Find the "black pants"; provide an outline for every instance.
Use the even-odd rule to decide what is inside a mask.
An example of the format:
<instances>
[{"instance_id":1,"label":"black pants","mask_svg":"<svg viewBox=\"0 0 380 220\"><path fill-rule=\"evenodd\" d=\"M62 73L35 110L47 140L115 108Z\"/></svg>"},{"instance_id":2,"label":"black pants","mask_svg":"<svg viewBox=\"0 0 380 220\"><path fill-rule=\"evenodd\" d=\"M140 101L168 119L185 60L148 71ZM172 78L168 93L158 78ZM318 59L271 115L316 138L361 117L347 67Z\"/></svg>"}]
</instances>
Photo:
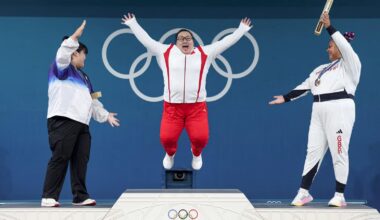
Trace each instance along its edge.
<instances>
[{"instance_id":1,"label":"black pants","mask_svg":"<svg viewBox=\"0 0 380 220\"><path fill-rule=\"evenodd\" d=\"M52 153L52 156L48 164L44 185L42 198L55 198L58 202L69 163L70 161L71 185L74 203L79 203L89 198L86 187L86 180L87 164L89 160L91 141L91 137L88 125L63 117L56 116L48 119L48 126L49 142Z\"/></svg>"}]
</instances>

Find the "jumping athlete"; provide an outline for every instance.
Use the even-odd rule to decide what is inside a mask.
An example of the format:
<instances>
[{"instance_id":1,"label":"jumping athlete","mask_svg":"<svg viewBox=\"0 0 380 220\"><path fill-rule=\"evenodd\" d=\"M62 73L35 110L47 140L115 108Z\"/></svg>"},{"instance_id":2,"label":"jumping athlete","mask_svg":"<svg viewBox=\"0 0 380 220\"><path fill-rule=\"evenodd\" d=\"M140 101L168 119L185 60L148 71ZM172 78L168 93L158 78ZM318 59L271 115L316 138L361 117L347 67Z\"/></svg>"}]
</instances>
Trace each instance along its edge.
<instances>
[{"instance_id":1,"label":"jumping athlete","mask_svg":"<svg viewBox=\"0 0 380 220\"><path fill-rule=\"evenodd\" d=\"M186 129L191 142L191 150L193 155L192 166L194 170L199 170L202 166L202 158L201 154L208 141L209 135L208 117L206 101L206 79L209 68L212 62L217 56L237 42L244 34L250 30L251 21L247 18L242 19L239 27L231 34L219 41L206 46L200 46L194 47L194 40L192 32L187 29L180 29L175 36L175 43L169 44L163 44L152 39L137 22L134 14L128 13L128 16L124 15L122 19L122 23L130 27L137 39L151 52L156 56L159 65L162 71L164 80L164 104L160 132L160 140L166 152L163 162L164 169L171 169L174 164L174 157L177 150L177 141L183 129Z\"/></svg>"}]
</instances>

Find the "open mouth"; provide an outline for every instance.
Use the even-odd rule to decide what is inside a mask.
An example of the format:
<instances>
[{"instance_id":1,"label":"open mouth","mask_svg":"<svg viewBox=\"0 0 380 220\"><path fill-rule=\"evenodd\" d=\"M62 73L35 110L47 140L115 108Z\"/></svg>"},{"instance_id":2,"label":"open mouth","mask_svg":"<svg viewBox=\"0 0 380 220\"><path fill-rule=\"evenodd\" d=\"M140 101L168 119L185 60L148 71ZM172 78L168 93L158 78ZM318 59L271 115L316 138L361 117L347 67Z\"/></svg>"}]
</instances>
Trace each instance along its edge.
<instances>
[{"instance_id":1,"label":"open mouth","mask_svg":"<svg viewBox=\"0 0 380 220\"><path fill-rule=\"evenodd\" d=\"M189 49L189 45L183 45L182 48L185 49Z\"/></svg>"}]
</instances>

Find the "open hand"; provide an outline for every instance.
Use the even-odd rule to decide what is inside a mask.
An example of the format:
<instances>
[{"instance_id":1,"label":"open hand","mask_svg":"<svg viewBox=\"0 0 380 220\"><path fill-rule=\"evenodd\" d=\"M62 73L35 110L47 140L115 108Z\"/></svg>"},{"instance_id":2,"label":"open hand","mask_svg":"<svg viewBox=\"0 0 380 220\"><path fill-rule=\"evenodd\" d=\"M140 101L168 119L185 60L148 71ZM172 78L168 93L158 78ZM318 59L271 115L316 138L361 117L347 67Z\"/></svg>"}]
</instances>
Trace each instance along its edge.
<instances>
[{"instance_id":1,"label":"open hand","mask_svg":"<svg viewBox=\"0 0 380 220\"><path fill-rule=\"evenodd\" d=\"M272 97L275 99L268 103L271 105L278 104L283 104L285 101L284 97L282 95L280 96L276 96Z\"/></svg>"},{"instance_id":2,"label":"open hand","mask_svg":"<svg viewBox=\"0 0 380 220\"><path fill-rule=\"evenodd\" d=\"M82 24L80 25L72 35L71 37L73 40L78 41L78 40L81 36L83 33L84 29L86 25L86 20L83 20Z\"/></svg>"},{"instance_id":3,"label":"open hand","mask_svg":"<svg viewBox=\"0 0 380 220\"><path fill-rule=\"evenodd\" d=\"M251 22L250 18L245 17L245 18L242 19L241 22L242 23L250 27L251 27Z\"/></svg>"},{"instance_id":4,"label":"open hand","mask_svg":"<svg viewBox=\"0 0 380 220\"><path fill-rule=\"evenodd\" d=\"M134 18L136 16L132 13L128 13L128 15L124 15L122 19L122 24L125 24L126 26L126 22Z\"/></svg>"},{"instance_id":5,"label":"open hand","mask_svg":"<svg viewBox=\"0 0 380 220\"><path fill-rule=\"evenodd\" d=\"M120 126L119 121L115 116L118 114L116 113L109 113L108 118L107 120L112 127L113 127L117 126L116 127Z\"/></svg>"}]
</instances>

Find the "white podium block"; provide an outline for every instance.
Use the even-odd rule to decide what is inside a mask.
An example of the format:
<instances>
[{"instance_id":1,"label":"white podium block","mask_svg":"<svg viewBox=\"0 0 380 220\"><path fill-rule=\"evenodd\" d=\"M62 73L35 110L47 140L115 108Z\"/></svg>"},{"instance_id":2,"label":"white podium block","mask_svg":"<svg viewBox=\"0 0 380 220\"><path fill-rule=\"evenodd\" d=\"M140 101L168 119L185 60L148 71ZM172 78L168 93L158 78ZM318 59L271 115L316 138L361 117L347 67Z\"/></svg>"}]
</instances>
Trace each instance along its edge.
<instances>
[{"instance_id":1,"label":"white podium block","mask_svg":"<svg viewBox=\"0 0 380 220\"><path fill-rule=\"evenodd\" d=\"M181 220L259 220L263 220L243 193L238 190L215 190L171 189L164 189L160 190L128 190L123 193L105 217L104 220Z\"/></svg>"}]
</instances>

